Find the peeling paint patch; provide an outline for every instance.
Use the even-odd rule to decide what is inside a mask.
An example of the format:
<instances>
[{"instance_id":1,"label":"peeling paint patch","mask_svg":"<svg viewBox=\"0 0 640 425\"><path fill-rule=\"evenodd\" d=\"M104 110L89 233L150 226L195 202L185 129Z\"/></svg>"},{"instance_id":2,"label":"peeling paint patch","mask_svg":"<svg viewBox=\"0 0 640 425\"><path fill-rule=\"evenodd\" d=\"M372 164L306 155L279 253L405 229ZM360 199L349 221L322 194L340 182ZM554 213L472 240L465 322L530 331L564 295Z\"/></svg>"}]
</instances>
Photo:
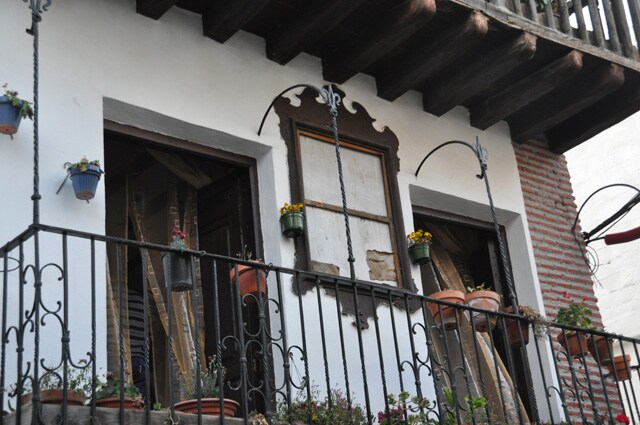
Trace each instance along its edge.
<instances>
[{"instance_id":1,"label":"peeling paint patch","mask_svg":"<svg viewBox=\"0 0 640 425\"><path fill-rule=\"evenodd\" d=\"M395 264L393 253L386 252L382 252L375 250L367 250L367 263L369 267L369 276L371 280L384 281L395 281L397 277L396 275Z\"/></svg>"},{"instance_id":2,"label":"peeling paint patch","mask_svg":"<svg viewBox=\"0 0 640 425\"><path fill-rule=\"evenodd\" d=\"M340 269L337 265L315 261L312 260L311 263L312 271L319 273L335 275L340 276Z\"/></svg>"}]
</instances>

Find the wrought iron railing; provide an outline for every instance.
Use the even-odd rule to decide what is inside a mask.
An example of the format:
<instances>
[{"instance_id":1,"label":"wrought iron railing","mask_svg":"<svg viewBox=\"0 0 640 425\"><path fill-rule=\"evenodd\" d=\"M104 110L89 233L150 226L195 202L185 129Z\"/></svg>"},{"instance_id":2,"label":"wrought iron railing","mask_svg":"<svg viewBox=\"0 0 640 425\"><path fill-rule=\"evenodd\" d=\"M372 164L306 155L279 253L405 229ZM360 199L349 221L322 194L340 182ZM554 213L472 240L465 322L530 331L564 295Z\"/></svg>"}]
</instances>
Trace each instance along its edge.
<instances>
[{"instance_id":1,"label":"wrought iron railing","mask_svg":"<svg viewBox=\"0 0 640 425\"><path fill-rule=\"evenodd\" d=\"M146 287L148 267L137 270L129 260L135 252L150 252L150 258L171 250L164 246L39 225L34 226L0 249L2 293L2 326L0 399L4 412L0 424L31 423L32 418L79 424L101 416L120 423L151 423L158 418L185 419L175 408L182 395L184 377L175 350L184 330L175 327L176 311L169 303L184 300L194 333L204 324L203 339L194 337L192 354L196 377L207 362L203 356L215 355L214 369L228 373L218 375L220 409L228 397L239 403L237 419L229 418L229 411L220 413L224 423L248 423L252 410L263 414L268 423L372 423L396 417L423 414L418 423L561 423L616 423L615 417L623 413L634 423L640 422L639 340L552 323L547 331L542 321L532 328L530 318L439 301L389 286L251 262L195 251L182 251L189 259L194 277L200 269L204 287L183 291L172 297L163 292L170 326L165 331L154 321L159 308L152 299L157 295L143 290L144 330L144 407L138 410L125 410L127 349L124 297L126 276L137 273ZM109 312L105 263L107 252L117 253L117 281L110 282L117 320L114 334L108 336L106 318ZM100 408L96 377L101 380L110 368L119 379L115 409ZM269 272L265 282L255 273L256 290L242 297L238 269L242 264ZM203 423L202 381L195 380L195 422ZM56 386L63 389L59 405L44 404L43 390ZM399 405L389 397L404 392L421 398ZM74 389L84 392L82 406L72 406ZM154 357L163 343L166 347L166 365ZM361 319L365 311L375 311L367 327ZM114 353L105 348L111 337L117 340ZM152 411L152 402L158 401L168 410ZM148 336L155 325L163 338ZM351 305L356 316L345 314L345 305ZM167 370L164 382L154 370ZM485 325L496 327L490 332L478 332ZM574 339L577 347L566 349Z\"/></svg>"}]
</instances>

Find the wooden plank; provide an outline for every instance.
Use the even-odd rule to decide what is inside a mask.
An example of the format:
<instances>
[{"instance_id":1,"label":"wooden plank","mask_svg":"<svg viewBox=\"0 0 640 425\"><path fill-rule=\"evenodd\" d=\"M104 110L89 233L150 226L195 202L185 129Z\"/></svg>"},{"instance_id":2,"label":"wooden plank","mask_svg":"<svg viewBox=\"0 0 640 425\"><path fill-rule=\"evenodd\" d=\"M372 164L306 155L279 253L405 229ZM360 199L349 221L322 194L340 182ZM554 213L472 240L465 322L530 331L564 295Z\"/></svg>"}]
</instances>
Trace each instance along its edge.
<instances>
[{"instance_id":1,"label":"wooden plank","mask_svg":"<svg viewBox=\"0 0 640 425\"><path fill-rule=\"evenodd\" d=\"M223 43L240 30L255 16L266 6L270 3L270 0L236 0L232 1L218 0L212 0L208 9L202 14L203 32L204 35L217 41Z\"/></svg>"},{"instance_id":2,"label":"wooden plank","mask_svg":"<svg viewBox=\"0 0 640 425\"><path fill-rule=\"evenodd\" d=\"M640 86L637 81L633 83L627 83L619 90L611 94L601 101L591 106L580 113L568 119L546 133L550 150L555 153L563 153L620 122L640 110Z\"/></svg>"},{"instance_id":3,"label":"wooden plank","mask_svg":"<svg viewBox=\"0 0 640 425\"><path fill-rule=\"evenodd\" d=\"M157 20L159 19L170 9L179 1L177 0L136 0L136 12L144 16Z\"/></svg>"},{"instance_id":4,"label":"wooden plank","mask_svg":"<svg viewBox=\"0 0 640 425\"><path fill-rule=\"evenodd\" d=\"M485 1L471 0L447 0L450 2L474 10L480 10L493 20L495 20L508 27L520 31L528 32L539 37L561 44L570 48L579 50L589 55L609 61L633 70L640 71L640 62L590 44L568 34L564 34L550 29L541 25L537 25L525 18L515 15L511 12L502 8L497 7L492 4ZM600 0L605 4L609 0Z\"/></svg>"},{"instance_id":5,"label":"wooden plank","mask_svg":"<svg viewBox=\"0 0 640 425\"><path fill-rule=\"evenodd\" d=\"M490 87L517 67L533 58L536 50L537 37L530 34L525 33L499 46L486 55L480 60L475 62L471 65L451 74L447 79L441 81L424 92L423 99L423 108L427 112L440 116L447 112L454 107L463 103L478 93Z\"/></svg>"},{"instance_id":6,"label":"wooden plank","mask_svg":"<svg viewBox=\"0 0 640 425\"><path fill-rule=\"evenodd\" d=\"M522 79L509 87L477 105L471 109L470 120L471 125L482 130L488 128L506 117L511 115L565 83L583 68L582 53L575 50Z\"/></svg>"},{"instance_id":7,"label":"wooden plank","mask_svg":"<svg viewBox=\"0 0 640 425\"><path fill-rule=\"evenodd\" d=\"M406 0L385 14L382 14L376 22L371 23L366 31L350 43L335 50L323 59L323 75L325 80L335 82L339 84L343 83L375 62L402 43L428 23L435 14L436 10L435 0Z\"/></svg>"},{"instance_id":8,"label":"wooden plank","mask_svg":"<svg viewBox=\"0 0 640 425\"><path fill-rule=\"evenodd\" d=\"M583 72L578 80L568 85L562 90L556 90L540 100L533 103L508 119L510 125L512 140L518 143L522 143L552 128L590 106L617 89L624 83L624 72L620 66L613 64L599 66L593 73Z\"/></svg>"},{"instance_id":9,"label":"wooden plank","mask_svg":"<svg viewBox=\"0 0 640 425\"><path fill-rule=\"evenodd\" d=\"M311 4L304 10L300 16L296 16L294 20L282 24L274 34L266 38L266 50L268 58L280 64L286 64L313 43L327 34L363 4L365 0L327 0Z\"/></svg>"},{"instance_id":10,"label":"wooden plank","mask_svg":"<svg viewBox=\"0 0 640 425\"><path fill-rule=\"evenodd\" d=\"M435 38L421 51L417 51L401 60L377 80L378 95L387 100L392 101L409 90L420 85L437 71L450 64L460 55L480 41L488 32L488 18L481 13L474 10L463 23L452 26Z\"/></svg>"}]
</instances>

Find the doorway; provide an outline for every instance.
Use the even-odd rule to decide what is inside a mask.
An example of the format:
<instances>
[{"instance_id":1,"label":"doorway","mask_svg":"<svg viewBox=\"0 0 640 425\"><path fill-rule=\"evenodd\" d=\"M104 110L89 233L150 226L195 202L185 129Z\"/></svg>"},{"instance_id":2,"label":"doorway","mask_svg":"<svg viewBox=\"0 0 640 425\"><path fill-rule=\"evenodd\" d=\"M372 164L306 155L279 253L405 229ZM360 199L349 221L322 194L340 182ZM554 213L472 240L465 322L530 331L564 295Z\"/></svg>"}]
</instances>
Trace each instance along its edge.
<instances>
[{"instance_id":1,"label":"doorway","mask_svg":"<svg viewBox=\"0 0 640 425\"><path fill-rule=\"evenodd\" d=\"M106 231L109 236L166 245L173 227L188 234L189 248L234 258L244 247L260 256L261 244L257 213L257 181L254 160L155 134L142 137L139 130L132 130L133 134L107 130L105 136ZM135 382L136 360L143 348L136 346L136 341L144 341L136 314L135 299L141 299L146 289L149 309L143 313L149 324L150 382L144 382L149 386L150 404L158 401L164 406L168 405L170 393L174 402L179 401L184 389L180 379L192 372L196 346L200 345L201 366L206 366L207 360L216 354L220 341L241 335L248 340L260 332L257 307L235 302L229 276L230 263L222 261L215 261L205 256L196 260L196 280L193 297L190 291L171 295L173 309L167 312L164 304L171 292L165 289L161 253L148 249L122 248L117 252L113 246L108 246L109 272L107 306L119 303L115 293L120 291L119 284L125 285L126 317L120 318L125 326L126 366L135 375L130 379ZM221 361L226 371L224 395L241 403L240 346L232 344L223 345ZM112 372L120 369L117 335L118 317L108 317L109 336L108 341L108 367ZM247 348L243 354L249 359L246 382L257 382L263 377L262 362L252 358L258 355ZM167 337L168 322L172 325L174 364L170 370ZM182 309L200 320L190 320L173 313L176 304L183 302L186 308ZM264 411L264 400L247 401L247 410ZM115 273L118 254L124 258L125 272L120 279ZM173 387L169 388L168 374L173 369ZM214 303L219 307L218 317L214 313ZM177 332L187 329L186 335Z\"/></svg>"}]
</instances>

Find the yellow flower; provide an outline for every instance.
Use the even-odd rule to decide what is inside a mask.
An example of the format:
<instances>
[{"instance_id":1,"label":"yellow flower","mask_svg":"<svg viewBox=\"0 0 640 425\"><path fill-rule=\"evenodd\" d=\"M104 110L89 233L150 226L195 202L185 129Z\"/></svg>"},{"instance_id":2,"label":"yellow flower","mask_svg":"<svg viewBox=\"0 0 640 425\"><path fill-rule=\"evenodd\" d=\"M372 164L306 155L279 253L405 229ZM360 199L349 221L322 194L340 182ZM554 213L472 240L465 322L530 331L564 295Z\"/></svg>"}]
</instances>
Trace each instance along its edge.
<instances>
[{"instance_id":1,"label":"yellow flower","mask_svg":"<svg viewBox=\"0 0 640 425\"><path fill-rule=\"evenodd\" d=\"M301 212L301 211L305 205L301 203L291 204L285 202L283 207L280 208L280 212L282 216L286 213L291 212Z\"/></svg>"},{"instance_id":2,"label":"yellow flower","mask_svg":"<svg viewBox=\"0 0 640 425\"><path fill-rule=\"evenodd\" d=\"M421 229L419 229L407 235L411 245L412 244L423 243L427 243L431 242L432 238L432 234L428 232Z\"/></svg>"}]
</instances>

